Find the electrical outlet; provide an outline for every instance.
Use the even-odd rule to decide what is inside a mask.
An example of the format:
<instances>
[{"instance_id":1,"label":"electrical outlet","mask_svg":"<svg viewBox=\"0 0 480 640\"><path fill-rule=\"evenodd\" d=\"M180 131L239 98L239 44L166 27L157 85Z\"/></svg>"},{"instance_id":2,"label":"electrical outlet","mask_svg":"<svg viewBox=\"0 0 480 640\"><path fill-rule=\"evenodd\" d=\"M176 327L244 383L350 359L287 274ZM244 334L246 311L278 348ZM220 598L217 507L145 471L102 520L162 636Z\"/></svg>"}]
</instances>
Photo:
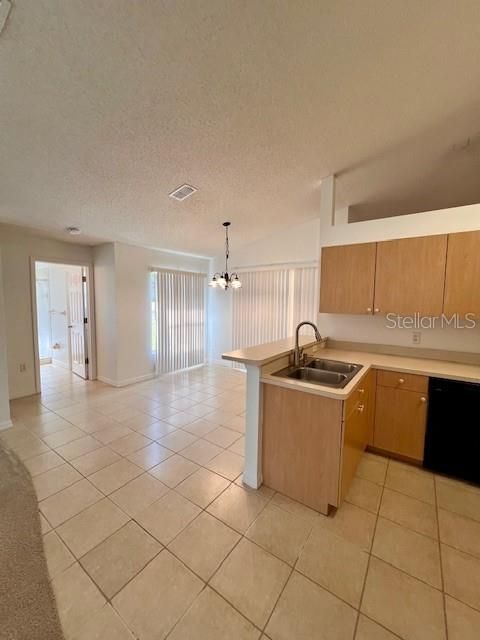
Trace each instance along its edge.
<instances>
[{"instance_id":1,"label":"electrical outlet","mask_svg":"<svg viewBox=\"0 0 480 640\"><path fill-rule=\"evenodd\" d=\"M25 363L21 363L19 366L19 369L21 373L26 372L26 365Z\"/></svg>"},{"instance_id":2,"label":"electrical outlet","mask_svg":"<svg viewBox=\"0 0 480 640\"><path fill-rule=\"evenodd\" d=\"M421 343L421 333L420 331L416 331L412 333L412 340L413 344L417 345Z\"/></svg>"}]
</instances>

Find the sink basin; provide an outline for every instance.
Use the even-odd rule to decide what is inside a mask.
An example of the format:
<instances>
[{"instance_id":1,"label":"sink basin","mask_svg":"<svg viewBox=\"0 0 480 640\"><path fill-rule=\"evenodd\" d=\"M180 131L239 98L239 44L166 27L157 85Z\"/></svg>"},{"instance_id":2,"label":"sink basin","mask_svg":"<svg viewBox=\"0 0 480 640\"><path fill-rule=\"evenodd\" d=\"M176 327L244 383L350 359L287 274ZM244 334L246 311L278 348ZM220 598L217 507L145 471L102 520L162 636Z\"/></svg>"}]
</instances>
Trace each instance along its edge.
<instances>
[{"instance_id":1,"label":"sink basin","mask_svg":"<svg viewBox=\"0 0 480 640\"><path fill-rule=\"evenodd\" d=\"M347 374L360 370L361 365L359 365L337 361L324 359L313 359L305 364L306 368L311 368L317 370L321 370Z\"/></svg>"},{"instance_id":2,"label":"sink basin","mask_svg":"<svg viewBox=\"0 0 480 640\"><path fill-rule=\"evenodd\" d=\"M304 381L310 383L337 388L344 388L348 383L363 366L354 364L321 359L315 359L302 366L297 367L290 366L272 374L275 376Z\"/></svg>"}]
</instances>

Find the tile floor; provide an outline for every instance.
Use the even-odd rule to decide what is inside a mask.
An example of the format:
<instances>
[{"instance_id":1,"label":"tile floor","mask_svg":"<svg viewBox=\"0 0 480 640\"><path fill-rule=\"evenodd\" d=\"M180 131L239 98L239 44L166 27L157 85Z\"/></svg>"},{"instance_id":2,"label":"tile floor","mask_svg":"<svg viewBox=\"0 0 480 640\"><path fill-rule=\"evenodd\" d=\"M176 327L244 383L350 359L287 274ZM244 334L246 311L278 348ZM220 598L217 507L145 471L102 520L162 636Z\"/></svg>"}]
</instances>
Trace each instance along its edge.
<instances>
[{"instance_id":1,"label":"tile floor","mask_svg":"<svg viewBox=\"0 0 480 640\"><path fill-rule=\"evenodd\" d=\"M157 640L168 637L173 640L312 640L447 640L467 640L480 637L480 490L366 453L344 504L333 517L326 518L264 487L256 492L242 487L245 378L240 371L219 367L203 367L118 390L96 382L87 382L49 365L42 368L43 395L12 402L14 428L0 434L3 441L22 458L32 474L37 492L47 560L66 640Z\"/></svg>"}]
</instances>

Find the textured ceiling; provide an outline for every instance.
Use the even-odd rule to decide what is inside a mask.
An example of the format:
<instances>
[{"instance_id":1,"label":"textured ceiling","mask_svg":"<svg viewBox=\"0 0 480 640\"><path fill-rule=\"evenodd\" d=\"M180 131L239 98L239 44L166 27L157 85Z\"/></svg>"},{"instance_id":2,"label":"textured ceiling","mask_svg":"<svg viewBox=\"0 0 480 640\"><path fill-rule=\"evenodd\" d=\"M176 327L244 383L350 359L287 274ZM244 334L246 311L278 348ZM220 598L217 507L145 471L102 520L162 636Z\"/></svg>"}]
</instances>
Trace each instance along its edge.
<instances>
[{"instance_id":1,"label":"textured ceiling","mask_svg":"<svg viewBox=\"0 0 480 640\"><path fill-rule=\"evenodd\" d=\"M199 254L215 254L223 241L222 221L230 218L235 246L268 235L274 226L306 221L318 215L320 178L337 172L337 204L351 206L351 218L360 219L431 209L480 201L480 76L480 3L476 0L387 1L297 0L100 0L13 0L14 6L0 41L0 220L27 225L62 235L65 225L79 225L85 233L74 241L118 240ZM171 200L167 194L185 181L200 189L184 203Z\"/></svg>"}]
</instances>

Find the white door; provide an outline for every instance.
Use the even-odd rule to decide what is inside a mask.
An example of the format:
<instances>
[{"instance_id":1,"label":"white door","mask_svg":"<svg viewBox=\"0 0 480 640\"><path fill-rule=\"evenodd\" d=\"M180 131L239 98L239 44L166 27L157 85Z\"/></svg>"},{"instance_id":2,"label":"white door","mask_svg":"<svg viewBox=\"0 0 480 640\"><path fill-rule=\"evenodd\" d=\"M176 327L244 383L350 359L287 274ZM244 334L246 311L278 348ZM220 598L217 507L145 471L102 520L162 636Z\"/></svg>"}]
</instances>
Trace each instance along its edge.
<instances>
[{"instance_id":1,"label":"white door","mask_svg":"<svg viewBox=\"0 0 480 640\"><path fill-rule=\"evenodd\" d=\"M86 298L86 277L83 268L77 268L68 271L67 278L68 303L69 307L69 322L68 326L69 330L71 365L72 372L86 379L88 375L88 364L86 344L87 317Z\"/></svg>"}]
</instances>

